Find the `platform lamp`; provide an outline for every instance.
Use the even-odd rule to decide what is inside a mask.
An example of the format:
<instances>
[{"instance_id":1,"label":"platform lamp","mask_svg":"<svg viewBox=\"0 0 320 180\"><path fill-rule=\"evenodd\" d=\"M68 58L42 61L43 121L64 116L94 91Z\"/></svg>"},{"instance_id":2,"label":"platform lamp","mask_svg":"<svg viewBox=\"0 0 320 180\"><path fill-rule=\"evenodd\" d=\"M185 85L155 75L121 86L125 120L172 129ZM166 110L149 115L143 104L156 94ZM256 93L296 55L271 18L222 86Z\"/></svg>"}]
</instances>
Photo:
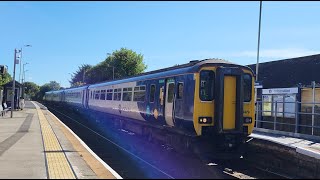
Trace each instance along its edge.
<instances>
[{"instance_id":1,"label":"platform lamp","mask_svg":"<svg viewBox=\"0 0 320 180\"><path fill-rule=\"evenodd\" d=\"M25 72L29 71L24 69L26 68L24 68L25 66L26 65L30 63L24 63L23 66L22 80L21 83L22 81L22 97L24 98L25 91L24 87L25 89L24 85L25 81Z\"/></svg>"},{"instance_id":2,"label":"platform lamp","mask_svg":"<svg viewBox=\"0 0 320 180\"><path fill-rule=\"evenodd\" d=\"M114 64L112 65L113 71L113 81L114 79ZM107 53L107 55L112 56L112 54L111 53Z\"/></svg>"},{"instance_id":3,"label":"platform lamp","mask_svg":"<svg viewBox=\"0 0 320 180\"><path fill-rule=\"evenodd\" d=\"M22 58L22 48L20 48L20 53L21 51L20 58L20 67L19 78L19 82L22 83L22 76L21 72ZM23 46L25 47L32 47L32 45L28 44L26 45Z\"/></svg>"},{"instance_id":4,"label":"platform lamp","mask_svg":"<svg viewBox=\"0 0 320 180\"><path fill-rule=\"evenodd\" d=\"M12 90L11 105L11 118L13 118L14 101L15 93L15 76L16 64L19 64L19 60L18 58L22 57L18 55L17 57L17 53L21 53L22 52L20 48L20 50L14 49L14 63L13 78L12 83L13 81L12 86Z\"/></svg>"},{"instance_id":5,"label":"platform lamp","mask_svg":"<svg viewBox=\"0 0 320 180\"><path fill-rule=\"evenodd\" d=\"M262 5L262 1L260 1L260 7L259 16L259 20L258 37L258 42L257 55L256 72L256 77L255 82L259 81L258 80L258 76L259 64L259 58L260 42L260 37L261 23L261 19ZM255 88L255 101L256 105L255 108L256 108L255 112L256 118L255 117L256 121L255 120L256 124L256 127L258 127L258 121L257 123L258 115L259 110L258 112L259 103L258 105L257 100L257 95L258 91L256 87Z\"/></svg>"}]
</instances>

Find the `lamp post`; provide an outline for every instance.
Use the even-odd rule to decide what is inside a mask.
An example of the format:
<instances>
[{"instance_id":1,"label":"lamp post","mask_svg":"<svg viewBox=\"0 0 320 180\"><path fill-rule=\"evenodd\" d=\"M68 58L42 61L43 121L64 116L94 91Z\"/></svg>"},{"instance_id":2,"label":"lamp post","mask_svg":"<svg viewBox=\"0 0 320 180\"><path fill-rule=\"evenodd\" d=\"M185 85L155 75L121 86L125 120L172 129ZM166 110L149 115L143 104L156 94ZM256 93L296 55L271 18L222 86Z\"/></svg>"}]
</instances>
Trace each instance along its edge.
<instances>
[{"instance_id":1,"label":"lamp post","mask_svg":"<svg viewBox=\"0 0 320 180\"><path fill-rule=\"evenodd\" d=\"M26 70L24 70L25 68L24 69L25 65L30 64L28 63L24 63L23 66L22 75L21 79L22 89L22 96L24 99L24 93L25 91L24 86L25 76L25 72L29 70L24 71Z\"/></svg>"},{"instance_id":2,"label":"lamp post","mask_svg":"<svg viewBox=\"0 0 320 180\"><path fill-rule=\"evenodd\" d=\"M257 56L256 71L256 83L258 80L258 72L259 62L259 58L260 42L260 38L261 22L261 17L262 5L262 1L260 1L260 6L259 17L259 21L258 36L258 41ZM255 89L255 94L256 110L256 127L258 127L258 121L257 123L258 115L258 108L259 104L257 102L257 95L258 91L256 87Z\"/></svg>"},{"instance_id":3,"label":"lamp post","mask_svg":"<svg viewBox=\"0 0 320 180\"><path fill-rule=\"evenodd\" d=\"M24 83L25 80L25 74L24 74L26 71L24 70L25 65L29 64L29 63L25 63L23 64L23 70L22 71L23 71L23 74L22 74L22 81L21 80L22 84ZM27 70L28 71L28 70Z\"/></svg>"},{"instance_id":4,"label":"lamp post","mask_svg":"<svg viewBox=\"0 0 320 180\"><path fill-rule=\"evenodd\" d=\"M14 100L15 96L15 76L16 64L18 64L19 63L17 57L17 53L21 53L21 50L14 49L14 64L13 77L12 90L11 105L11 118L13 118L13 114L14 104L15 104L14 102L15 98Z\"/></svg>"},{"instance_id":5,"label":"lamp post","mask_svg":"<svg viewBox=\"0 0 320 180\"><path fill-rule=\"evenodd\" d=\"M87 70L85 69L84 68L83 77L83 82L82 80L84 86L85 83L85 74Z\"/></svg>"},{"instance_id":6,"label":"lamp post","mask_svg":"<svg viewBox=\"0 0 320 180\"><path fill-rule=\"evenodd\" d=\"M113 71L113 81L114 79L114 64L112 65ZM112 54L111 53L107 53L107 55L112 56Z\"/></svg>"},{"instance_id":7,"label":"lamp post","mask_svg":"<svg viewBox=\"0 0 320 180\"><path fill-rule=\"evenodd\" d=\"M22 48L20 48L20 53L21 51L20 58L20 67L19 78L19 82L22 83L21 71L22 57ZM24 47L32 47L32 45L28 44L29 45L24 45Z\"/></svg>"}]
</instances>

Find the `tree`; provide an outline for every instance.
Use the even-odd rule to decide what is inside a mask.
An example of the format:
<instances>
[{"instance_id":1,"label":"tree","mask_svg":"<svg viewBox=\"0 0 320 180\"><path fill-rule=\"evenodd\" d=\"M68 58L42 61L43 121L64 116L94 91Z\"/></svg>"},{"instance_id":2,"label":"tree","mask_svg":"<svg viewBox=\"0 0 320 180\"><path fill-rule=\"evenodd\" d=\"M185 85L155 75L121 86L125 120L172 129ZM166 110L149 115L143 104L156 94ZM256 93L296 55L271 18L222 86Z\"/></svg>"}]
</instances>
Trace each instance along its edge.
<instances>
[{"instance_id":1,"label":"tree","mask_svg":"<svg viewBox=\"0 0 320 180\"><path fill-rule=\"evenodd\" d=\"M32 82L25 82L24 84L25 90L25 94L27 95L33 100L35 99L37 94L40 90L40 86L39 86L36 84Z\"/></svg>"},{"instance_id":2,"label":"tree","mask_svg":"<svg viewBox=\"0 0 320 180\"><path fill-rule=\"evenodd\" d=\"M143 55L137 53L129 49L123 48L119 49L121 50L116 50L116 51L112 53L113 54L106 59L106 60L110 66L110 67L114 66L114 71L115 71L114 75L115 79L120 78L136 75L142 73L147 67L148 66L144 64L143 59Z\"/></svg>"},{"instance_id":3,"label":"tree","mask_svg":"<svg viewBox=\"0 0 320 180\"><path fill-rule=\"evenodd\" d=\"M77 68L79 69L74 73L73 72L73 76L70 82L71 87L75 87L80 86L86 84L87 84L88 80L87 76L87 72L92 68L92 66L88 64L83 64Z\"/></svg>"},{"instance_id":4,"label":"tree","mask_svg":"<svg viewBox=\"0 0 320 180\"><path fill-rule=\"evenodd\" d=\"M59 83L58 83L55 81L50 81L50 82L45 84L41 86L39 91L36 96L37 101L38 100L42 100L44 95L46 94L44 93L50 91L55 90L59 90L61 88Z\"/></svg>"},{"instance_id":5,"label":"tree","mask_svg":"<svg viewBox=\"0 0 320 180\"><path fill-rule=\"evenodd\" d=\"M104 81L110 80L116 79L125 77L132 76L142 73L147 67L143 61L143 55L137 53L129 49L123 48L115 51L103 61L94 66L86 64L81 65L77 71L77 72L73 73L73 76L70 82L71 87L75 87L80 86L86 84L91 84ZM112 73L114 69L114 74Z\"/></svg>"},{"instance_id":6,"label":"tree","mask_svg":"<svg viewBox=\"0 0 320 180\"><path fill-rule=\"evenodd\" d=\"M115 79L121 78L125 77L132 76L142 73L148 67L144 64L143 59L143 55L137 53L129 49L123 48L120 49L115 51L103 61L89 69L87 73L88 81L86 82L90 83L90 84L109 80L113 80L113 75ZM113 73L114 70L114 75Z\"/></svg>"},{"instance_id":7,"label":"tree","mask_svg":"<svg viewBox=\"0 0 320 180\"><path fill-rule=\"evenodd\" d=\"M12 77L11 76L8 72L4 72L6 73L0 75L0 83L1 89L3 85L11 81L12 81Z\"/></svg>"}]
</instances>

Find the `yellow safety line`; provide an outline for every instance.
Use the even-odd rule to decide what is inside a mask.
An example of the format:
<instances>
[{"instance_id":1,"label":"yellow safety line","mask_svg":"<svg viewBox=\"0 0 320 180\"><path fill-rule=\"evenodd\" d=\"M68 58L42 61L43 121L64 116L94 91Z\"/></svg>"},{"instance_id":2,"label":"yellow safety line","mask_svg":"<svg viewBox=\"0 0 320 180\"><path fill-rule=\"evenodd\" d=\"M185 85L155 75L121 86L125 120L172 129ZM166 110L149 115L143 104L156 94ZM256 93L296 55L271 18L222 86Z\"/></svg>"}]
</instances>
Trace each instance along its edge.
<instances>
[{"instance_id":1,"label":"yellow safety line","mask_svg":"<svg viewBox=\"0 0 320 180\"><path fill-rule=\"evenodd\" d=\"M33 103L36 107L38 114L40 122L42 133L44 144L47 162L48 172L50 180L51 179L76 179L76 178L59 143L59 142L52 129L49 123L42 112L39 106L35 103Z\"/></svg>"}]
</instances>

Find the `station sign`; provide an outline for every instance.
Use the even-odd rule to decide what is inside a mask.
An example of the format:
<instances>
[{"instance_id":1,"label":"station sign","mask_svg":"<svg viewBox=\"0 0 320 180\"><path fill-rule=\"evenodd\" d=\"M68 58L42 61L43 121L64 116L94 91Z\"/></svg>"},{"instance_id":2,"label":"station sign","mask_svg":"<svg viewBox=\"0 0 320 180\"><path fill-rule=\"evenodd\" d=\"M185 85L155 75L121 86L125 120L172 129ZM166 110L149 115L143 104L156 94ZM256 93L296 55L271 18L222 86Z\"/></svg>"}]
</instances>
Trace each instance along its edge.
<instances>
[{"instance_id":1,"label":"station sign","mask_svg":"<svg viewBox=\"0 0 320 180\"><path fill-rule=\"evenodd\" d=\"M262 89L262 94L297 94L298 92L298 87L294 87L296 88L280 88L266 89Z\"/></svg>"}]
</instances>

